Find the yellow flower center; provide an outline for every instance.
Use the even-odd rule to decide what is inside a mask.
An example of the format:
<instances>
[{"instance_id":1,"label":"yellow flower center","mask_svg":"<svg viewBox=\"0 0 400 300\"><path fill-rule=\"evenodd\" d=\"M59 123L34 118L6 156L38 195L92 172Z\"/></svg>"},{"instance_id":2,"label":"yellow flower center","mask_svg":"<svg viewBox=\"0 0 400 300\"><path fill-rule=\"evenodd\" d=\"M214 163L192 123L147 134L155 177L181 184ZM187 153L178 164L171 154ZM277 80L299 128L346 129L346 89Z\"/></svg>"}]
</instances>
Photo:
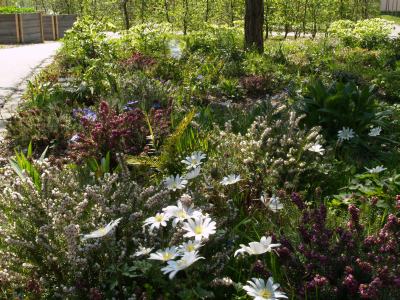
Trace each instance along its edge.
<instances>
[{"instance_id":1,"label":"yellow flower center","mask_svg":"<svg viewBox=\"0 0 400 300\"><path fill-rule=\"evenodd\" d=\"M196 226L194 230L195 233L197 234L201 234L203 232L203 228L200 226Z\"/></svg>"},{"instance_id":2,"label":"yellow flower center","mask_svg":"<svg viewBox=\"0 0 400 300\"><path fill-rule=\"evenodd\" d=\"M187 252L193 252L195 249L194 245L190 244L188 245L187 246L187 250L186 248Z\"/></svg>"},{"instance_id":3,"label":"yellow flower center","mask_svg":"<svg viewBox=\"0 0 400 300\"><path fill-rule=\"evenodd\" d=\"M161 215L159 215L155 217L156 222L160 222L159 223L163 221L163 216Z\"/></svg>"},{"instance_id":4,"label":"yellow flower center","mask_svg":"<svg viewBox=\"0 0 400 300\"><path fill-rule=\"evenodd\" d=\"M183 219L184 217L185 219L187 215L185 211L184 210L180 210L177 214L178 217Z\"/></svg>"},{"instance_id":5,"label":"yellow flower center","mask_svg":"<svg viewBox=\"0 0 400 300\"><path fill-rule=\"evenodd\" d=\"M172 257L171 253L164 253L163 255L163 259L166 260L170 260Z\"/></svg>"},{"instance_id":6,"label":"yellow flower center","mask_svg":"<svg viewBox=\"0 0 400 300\"><path fill-rule=\"evenodd\" d=\"M259 291L259 296L266 298L271 298L272 294L268 289L263 289Z\"/></svg>"}]
</instances>

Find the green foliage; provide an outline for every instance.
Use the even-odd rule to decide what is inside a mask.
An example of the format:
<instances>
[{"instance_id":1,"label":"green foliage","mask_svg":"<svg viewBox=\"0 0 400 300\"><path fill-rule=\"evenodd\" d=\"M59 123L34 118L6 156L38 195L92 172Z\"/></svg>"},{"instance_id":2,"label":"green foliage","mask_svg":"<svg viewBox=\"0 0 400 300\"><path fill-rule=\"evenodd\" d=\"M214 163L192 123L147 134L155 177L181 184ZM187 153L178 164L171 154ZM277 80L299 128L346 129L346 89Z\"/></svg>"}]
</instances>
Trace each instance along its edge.
<instances>
[{"instance_id":1,"label":"green foliage","mask_svg":"<svg viewBox=\"0 0 400 300\"><path fill-rule=\"evenodd\" d=\"M42 150L50 144L52 150L59 151L65 150L75 128L76 124L73 123L70 109L64 105L50 105L43 109L32 108L21 111L7 124L8 134L13 137L14 142L19 145L27 145L31 140L36 149Z\"/></svg>"},{"instance_id":2,"label":"green foliage","mask_svg":"<svg viewBox=\"0 0 400 300\"><path fill-rule=\"evenodd\" d=\"M324 130L329 138L335 138L338 131L344 127L351 128L360 134L365 133L370 125L373 124L376 119L377 106L374 94L374 86L367 88L359 87L353 82L344 83L342 82L337 82L327 87L321 80L316 80L308 85L306 93L299 104L301 107L301 112L307 114L303 122L309 126L322 126Z\"/></svg>"},{"instance_id":3,"label":"green foliage","mask_svg":"<svg viewBox=\"0 0 400 300\"><path fill-rule=\"evenodd\" d=\"M90 92L89 97L98 97L109 94L116 91L116 66L112 63L119 60L120 51L119 50L121 45L116 41L110 40L105 32L116 28L110 23L99 22L89 18L84 18L74 24L74 26L66 35L64 43L64 47L61 53L61 65L69 70L68 75L73 75L76 80L90 86Z\"/></svg>"},{"instance_id":4,"label":"green foliage","mask_svg":"<svg viewBox=\"0 0 400 300\"><path fill-rule=\"evenodd\" d=\"M182 156L195 148L199 143L198 137L195 132L196 131L189 127L195 115L195 111L192 111L187 114L177 126L173 132L164 142L162 146L158 157L135 156L127 158L127 164L132 165L143 165L165 171L167 170L173 174L177 169L177 164ZM203 148L207 147L207 143L203 143Z\"/></svg>"},{"instance_id":5,"label":"green foliage","mask_svg":"<svg viewBox=\"0 0 400 300\"><path fill-rule=\"evenodd\" d=\"M348 20L343 20L337 21L332 23L329 29L330 34L335 37L339 38L345 45L355 47L353 46L357 46L370 49L377 48L388 43L389 39L389 35L392 30L392 23L379 18L374 19L362 20L355 22Z\"/></svg>"},{"instance_id":6,"label":"green foliage","mask_svg":"<svg viewBox=\"0 0 400 300\"><path fill-rule=\"evenodd\" d=\"M5 6L1 6L0 9L0 14L9 14L26 13L34 13L35 11L35 10L32 6L32 8L27 7L23 7Z\"/></svg>"},{"instance_id":7,"label":"green foliage","mask_svg":"<svg viewBox=\"0 0 400 300\"><path fill-rule=\"evenodd\" d=\"M26 156L23 151L18 152L17 150L15 153L15 157L9 160L10 164L17 175L24 181L26 175L30 177L32 181L35 186L39 191L42 187L41 180L39 172L35 166L32 162L32 143L29 143ZM47 147L42 154L39 160L43 160L47 151Z\"/></svg>"},{"instance_id":8,"label":"green foliage","mask_svg":"<svg viewBox=\"0 0 400 300\"><path fill-rule=\"evenodd\" d=\"M332 204L337 205L354 203L359 205L363 203L358 202L359 199L372 199L374 196L376 203L373 204L383 209L390 209L393 204L393 200L400 192L400 175L395 173L390 174L387 170L382 173L374 174L368 173L358 174L352 178L349 184L345 187L341 189L341 193L333 197Z\"/></svg>"}]
</instances>

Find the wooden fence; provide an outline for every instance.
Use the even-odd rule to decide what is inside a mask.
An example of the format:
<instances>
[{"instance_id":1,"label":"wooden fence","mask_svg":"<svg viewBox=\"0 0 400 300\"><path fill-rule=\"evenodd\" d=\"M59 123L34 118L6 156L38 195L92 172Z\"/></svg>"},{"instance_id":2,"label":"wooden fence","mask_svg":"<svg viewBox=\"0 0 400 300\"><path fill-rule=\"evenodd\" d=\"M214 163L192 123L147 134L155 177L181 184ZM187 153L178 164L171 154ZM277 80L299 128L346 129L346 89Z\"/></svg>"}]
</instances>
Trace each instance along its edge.
<instances>
[{"instance_id":1,"label":"wooden fence","mask_svg":"<svg viewBox=\"0 0 400 300\"><path fill-rule=\"evenodd\" d=\"M16 14L0 14L0 43L5 44L12 44L19 43L20 41L19 20L18 15Z\"/></svg>"},{"instance_id":2,"label":"wooden fence","mask_svg":"<svg viewBox=\"0 0 400 300\"><path fill-rule=\"evenodd\" d=\"M399 13L400 11L400 0L381 0L381 7L380 5L381 12L390 13Z\"/></svg>"},{"instance_id":3,"label":"wooden fence","mask_svg":"<svg viewBox=\"0 0 400 300\"><path fill-rule=\"evenodd\" d=\"M42 13L35 13L33 14L18 14L19 21L20 39L20 43L40 43L44 42L43 28L42 19Z\"/></svg>"},{"instance_id":4,"label":"wooden fence","mask_svg":"<svg viewBox=\"0 0 400 300\"><path fill-rule=\"evenodd\" d=\"M58 15L54 17L56 17L57 33L57 38L63 38L65 34L66 31L71 28L77 19L77 16L75 15Z\"/></svg>"},{"instance_id":5,"label":"wooden fence","mask_svg":"<svg viewBox=\"0 0 400 300\"><path fill-rule=\"evenodd\" d=\"M49 41L52 40L57 40L57 35L56 20L55 16L49 15L44 15L42 18L43 25L44 39Z\"/></svg>"},{"instance_id":6,"label":"wooden fence","mask_svg":"<svg viewBox=\"0 0 400 300\"><path fill-rule=\"evenodd\" d=\"M43 15L40 13L35 13L31 14L0 14L0 44L34 43L41 43L47 40L55 40L64 37L66 31L71 28L77 19L77 15L56 15L58 16Z\"/></svg>"}]
</instances>

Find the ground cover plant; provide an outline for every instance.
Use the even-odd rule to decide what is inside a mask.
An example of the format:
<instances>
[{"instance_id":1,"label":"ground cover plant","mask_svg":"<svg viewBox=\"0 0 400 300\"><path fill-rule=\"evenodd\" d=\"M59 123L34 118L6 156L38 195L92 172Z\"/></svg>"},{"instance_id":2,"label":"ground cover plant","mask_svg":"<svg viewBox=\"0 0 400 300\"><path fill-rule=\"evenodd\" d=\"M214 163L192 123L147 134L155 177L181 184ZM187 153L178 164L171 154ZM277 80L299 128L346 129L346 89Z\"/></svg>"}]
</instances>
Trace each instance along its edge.
<instances>
[{"instance_id":1,"label":"ground cover plant","mask_svg":"<svg viewBox=\"0 0 400 300\"><path fill-rule=\"evenodd\" d=\"M196 16L187 15L186 32L173 21L163 24L157 17L120 31L121 23L113 24L87 16L82 17L67 34L54 63L29 84L18 113L8 124L8 140L13 154L0 164L0 294L5 299L359 299L399 299L400 293L400 177L398 173L400 137L399 39L388 37L388 23L376 19L329 21L326 14L319 15L324 21L314 20L308 13L306 25L287 18L290 11L279 10L268 22L282 28L282 35L297 27L294 37L267 39L262 52L256 48L246 49L243 22L234 20L233 25L206 23L195 29ZM311 37L300 37L304 27L312 33ZM322 8L311 3L311 13ZM266 10L272 2L283 5L280 1L266 1ZM179 19L180 10L169 17ZM349 13L342 8L343 19ZM360 14L373 14L363 9Z\"/></svg>"}]
</instances>

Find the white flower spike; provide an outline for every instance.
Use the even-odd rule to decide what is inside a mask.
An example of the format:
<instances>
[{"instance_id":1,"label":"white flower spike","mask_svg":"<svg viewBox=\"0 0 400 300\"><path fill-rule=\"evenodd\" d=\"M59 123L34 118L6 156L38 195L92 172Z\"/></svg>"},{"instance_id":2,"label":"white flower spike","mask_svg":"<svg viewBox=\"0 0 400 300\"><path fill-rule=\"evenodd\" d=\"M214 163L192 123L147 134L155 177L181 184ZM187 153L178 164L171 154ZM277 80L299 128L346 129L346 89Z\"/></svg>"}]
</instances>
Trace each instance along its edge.
<instances>
[{"instance_id":1,"label":"white flower spike","mask_svg":"<svg viewBox=\"0 0 400 300\"><path fill-rule=\"evenodd\" d=\"M270 276L266 284L263 279L255 278L253 277L251 281L247 281L248 285L243 286L243 288L247 293L250 296L255 300L270 300L283 299L281 298L287 299L288 297L282 292L278 291L280 284L274 284L272 276L271 278Z\"/></svg>"},{"instance_id":2,"label":"white flower spike","mask_svg":"<svg viewBox=\"0 0 400 300\"><path fill-rule=\"evenodd\" d=\"M104 227L103 227L83 236L82 239L82 241L84 241L88 239L100 238L105 236L109 234L120 222L122 219L123 218L119 218L113 221L112 221Z\"/></svg>"},{"instance_id":3,"label":"white flower spike","mask_svg":"<svg viewBox=\"0 0 400 300\"><path fill-rule=\"evenodd\" d=\"M246 253L250 255L258 255L263 254L267 252L271 252L274 248L278 247L282 244L272 244L272 238L263 236L260 241L261 242L250 242L247 246L243 244L240 245L241 248L237 250L234 254L234 256L241 255Z\"/></svg>"}]
</instances>

